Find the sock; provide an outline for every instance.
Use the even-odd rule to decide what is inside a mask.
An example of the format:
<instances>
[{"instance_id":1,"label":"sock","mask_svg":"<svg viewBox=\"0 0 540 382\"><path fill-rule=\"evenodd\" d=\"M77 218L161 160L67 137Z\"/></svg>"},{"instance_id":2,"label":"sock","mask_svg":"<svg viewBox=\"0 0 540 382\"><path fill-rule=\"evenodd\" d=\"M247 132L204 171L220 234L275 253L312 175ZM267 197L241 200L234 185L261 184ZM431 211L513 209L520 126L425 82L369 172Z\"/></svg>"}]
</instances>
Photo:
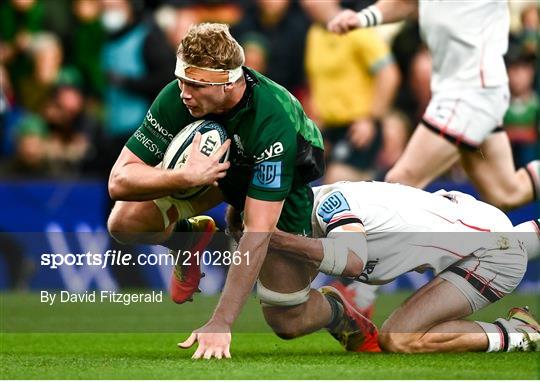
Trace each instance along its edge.
<instances>
[{"instance_id":1,"label":"sock","mask_svg":"<svg viewBox=\"0 0 540 382\"><path fill-rule=\"evenodd\" d=\"M488 347L486 352L498 352L504 349L508 336L504 328L492 323L488 323L477 321L475 321L483 330L486 334L488 338Z\"/></svg>"},{"instance_id":2,"label":"sock","mask_svg":"<svg viewBox=\"0 0 540 382\"><path fill-rule=\"evenodd\" d=\"M525 167L524 167L530 178L532 183L533 191L533 196L534 200L540 200L540 160L535 160L527 164Z\"/></svg>"},{"instance_id":3,"label":"sock","mask_svg":"<svg viewBox=\"0 0 540 382\"><path fill-rule=\"evenodd\" d=\"M176 225L174 229L174 232L192 232L192 227L191 222L187 219L181 219L179 220L178 220Z\"/></svg>"},{"instance_id":4,"label":"sock","mask_svg":"<svg viewBox=\"0 0 540 382\"><path fill-rule=\"evenodd\" d=\"M536 219L522 223L514 227L513 231L517 233L517 237L519 241L523 244L527 252L528 258L529 260L534 259L540 257L540 219Z\"/></svg>"},{"instance_id":5,"label":"sock","mask_svg":"<svg viewBox=\"0 0 540 382\"><path fill-rule=\"evenodd\" d=\"M334 297L330 295L324 295L330 305L331 309L331 318L329 322L325 327L331 331L339 326L341 322L343 317L344 311L343 304Z\"/></svg>"},{"instance_id":6,"label":"sock","mask_svg":"<svg viewBox=\"0 0 540 382\"><path fill-rule=\"evenodd\" d=\"M161 244L161 245L166 247L170 249L175 249L188 248L187 243L188 244L192 241L190 233L192 232L192 228L191 224L187 218L178 220L174 229L172 233L168 239Z\"/></svg>"},{"instance_id":7,"label":"sock","mask_svg":"<svg viewBox=\"0 0 540 382\"><path fill-rule=\"evenodd\" d=\"M525 334L517 329L516 325L520 326L524 326L524 324L521 320L515 319L507 320L502 318L498 318L494 323L501 331L503 335L504 339L504 343L503 350L508 352L517 351L525 351L530 350L526 339Z\"/></svg>"}]
</instances>

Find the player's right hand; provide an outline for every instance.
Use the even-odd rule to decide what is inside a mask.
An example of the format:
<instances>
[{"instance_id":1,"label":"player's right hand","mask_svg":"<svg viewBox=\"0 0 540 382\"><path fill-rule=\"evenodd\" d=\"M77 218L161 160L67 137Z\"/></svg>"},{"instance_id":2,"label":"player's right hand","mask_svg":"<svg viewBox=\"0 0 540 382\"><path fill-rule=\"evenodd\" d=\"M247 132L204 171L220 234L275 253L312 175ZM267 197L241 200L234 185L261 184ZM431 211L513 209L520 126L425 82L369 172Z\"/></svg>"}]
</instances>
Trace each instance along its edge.
<instances>
[{"instance_id":1,"label":"player's right hand","mask_svg":"<svg viewBox=\"0 0 540 382\"><path fill-rule=\"evenodd\" d=\"M220 163L220 159L225 155L231 143L230 139L227 139L219 148L216 152L208 157L199 151L201 139L201 134L197 132L193 140L191 149L186 163L183 167L189 180L190 187L205 185L209 185L218 186L218 180L226 176L226 171L230 166L230 162Z\"/></svg>"},{"instance_id":2,"label":"player's right hand","mask_svg":"<svg viewBox=\"0 0 540 382\"><path fill-rule=\"evenodd\" d=\"M330 20L327 25L327 29L332 32L340 34L343 34L360 27L360 25L357 13L351 10L347 9L342 11Z\"/></svg>"}]
</instances>

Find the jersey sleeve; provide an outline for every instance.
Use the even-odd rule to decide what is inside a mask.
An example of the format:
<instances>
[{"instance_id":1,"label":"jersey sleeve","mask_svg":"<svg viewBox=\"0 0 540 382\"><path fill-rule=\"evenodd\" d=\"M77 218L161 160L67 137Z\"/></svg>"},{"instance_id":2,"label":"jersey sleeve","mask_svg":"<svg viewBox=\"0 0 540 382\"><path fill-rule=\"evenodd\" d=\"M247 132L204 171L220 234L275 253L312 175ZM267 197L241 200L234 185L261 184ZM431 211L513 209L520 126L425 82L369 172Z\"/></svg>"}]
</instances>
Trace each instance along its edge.
<instances>
[{"instance_id":1,"label":"jersey sleeve","mask_svg":"<svg viewBox=\"0 0 540 382\"><path fill-rule=\"evenodd\" d=\"M285 200L293 185L293 181L296 162L297 144L296 131L291 121L284 118L275 118L266 123L263 130L270 133L264 135L265 139L260 139L257 147L255 156L256 158L251 179L248 190L247 196L255 199L269 201L278 201Z\"/></svg>"},{"instance_id":2,"label":"jersey sleeve","mask_svg":"<svg viewBox=\"0 0 540 382\"><path fill-rule=\"evenodd\" d=\"M375 30L369 29L362 29L357 31L353 34L356 56L371 73L374 74L379 70L388 64L395 61L388 45L378 34Z\"/></svg>"},{"instance_id":3,"label":"jersey sleeve","mask_svg":"<svg viewBox=\"0 0 540 382\"><path fill-rule=\"evenodd\" d=\"M182 112L185 108L180 100L179 89L175 80L163 88L152 104L145 117L142 123L126 143L126 147L130 149L135 155L149 165L153 166L157 165L161 161L168 146L175 135L185 126L191 122L187 112Z\"/></svg>"},{"instance_id":4,"label":"jersey sleeve","mask_svg":"<svg viewBox=\"0 0 540 382\"><path fill-rule=\"evenodd\" d=\"M350 204L343 192L339 191L333 191L328 194L323 196L315 205L316 212L315 212L318 225L326 237L332 230L344 225L358 223L363 225L361 218L358 214L352 211Z\"/></svg>"}]
</instances>

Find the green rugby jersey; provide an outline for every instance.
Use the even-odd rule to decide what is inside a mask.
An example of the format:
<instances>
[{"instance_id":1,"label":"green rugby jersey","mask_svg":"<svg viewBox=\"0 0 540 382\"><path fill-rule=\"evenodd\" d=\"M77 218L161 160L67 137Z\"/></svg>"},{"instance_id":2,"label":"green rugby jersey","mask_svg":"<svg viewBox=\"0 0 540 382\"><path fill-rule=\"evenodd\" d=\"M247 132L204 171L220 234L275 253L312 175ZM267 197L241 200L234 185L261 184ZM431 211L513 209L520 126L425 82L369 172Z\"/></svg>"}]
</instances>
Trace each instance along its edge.
<instances>
[{"instance_id":1,"label":"green rugby jersey","mask_svg":"<svg viewBox=\"0 0 540 382\"><path fill-rule=\"evenodd\" d=\"M277 227L290 232L309 233L312 202L312 195L308 183L320 177L324 173L323 143L319 129L305 114L298 100L284 88L260 74L248 68L243 68L246 81L246 91L241 101L229 113L218 115L208 115L203 118L216 121L223 125L232 141L230 157L231 165L226 177L220 181L220 186L225 196L226 201L238 209L243 210L246 195L255 199L269 201L286 201ZM162 160L164 152L174 136L184 127L195 120L182 102L177 80L174 80L163 89L151 106L143 123L127 142L126 146L147 164L154 166Z\"/></svg>"}]
</instances>

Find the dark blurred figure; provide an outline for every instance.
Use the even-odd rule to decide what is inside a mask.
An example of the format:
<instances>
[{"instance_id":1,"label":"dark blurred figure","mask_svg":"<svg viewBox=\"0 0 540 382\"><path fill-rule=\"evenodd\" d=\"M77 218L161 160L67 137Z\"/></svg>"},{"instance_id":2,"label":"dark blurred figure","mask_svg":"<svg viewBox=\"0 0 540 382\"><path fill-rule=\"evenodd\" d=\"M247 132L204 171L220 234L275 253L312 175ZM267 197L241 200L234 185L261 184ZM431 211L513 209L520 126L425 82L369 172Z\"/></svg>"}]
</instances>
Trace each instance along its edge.
<instances>
[{"instance_id":1,"label":"dark blurred figure","mask_svg":"<svg viewBox=\"0 0 540 382\"><path fill-rule=\"evenodd\" d=\"M509 79L509 86L511 95L510 104L504 118L504 126L511 142L515 165L519 168L538 157L538 143L540 116L540 99L533 86L535 73L535 57L528 52L523 46L515 45L510 47L509 51L506 57L506 62Z\"/></svg>"},{"instance_id":2,"label":"dark blurred figure","mask_svg":"<svg viewBox=\"0 0 540 382\"><path fill-rule=\"evenodd\" d=\"M43 119L37 115L26 114L15 127L15 138L14 136L15 150L13 156L0 163L0 175L4 178L10 179L15 178L43 178L51 175L49 163L47 156L47 147L48 131L45 123Z\"/></svg>"},{"instance_id":3,"label":"dark blurred figure","mask_svg":"<svg viewBox=\"0 0 540 382\"><path fill-rule=\"evenodd\" d=\"M31 74L21 79L18 91L18 102L26 109L34 113L42 113L46 102L51 97L56 82L62 69L63 55L63 48L57 36L51 33L45 32L40 32L32 36L28 49L30 53L32 60L33 69Z\"/></svg>"},{"instance_id":4,"label":"dark blurred figure","mask_svg":"<svg viewBox=\"0 0 540 382\"><path fill-rule=\"evenodd\" d=\"M101 2L94 0L74 0L72 4L73 24L73 28L67 52L67 56L69 63L75 66L81 74L83 82L83 89L87 97L94 101L102 98L105 86L105 79L101 64L101 56L104 43L106 38L105 31L101 22Z\"/></svg>"},{"instance_id":5,"label":"dark blurred figure","mask_svg":"<svg viewBox=\"0 0 540 382\"><path fill-rule=\"evenodd\" d=\"M45 17L43 3L32 0L11 0L0 2L0 64L5 65L10 77L17 99L19 96L18 91L20 81L32 71L32 61L28 53L32 34L39 32L43 29L44 21Z\"/></svg>"},{"instance_id":6,"label":"dark blurred figure","mask_svg":"<svg viewBox=\"0 0 540 382\"><path fill-rule=\"evenodd\" d=\"M83 174L101 175L104 177L108 170L102 154L98 155L98 151L105 151L102 128L96 120L84 110L85 99L82 90L82 81L78 72L74 70L69 71L65 70L57 82L53 95L46 105L43 115L48 126L49 134L47 145L48 159L55 175L61 177L71 177Z\"/></svg>"},{"instance_id":7,"label":"dark blurred figure","mask_svg":"<svg viewBox=\"0 0 540 382\"><path fill-rule=\"evenodd\" d=\"M304 90L305 83L303 54L307 30L309 26L309 20L296 1L284 0L257 0L250 4L242 21L231 29L232 34L243 46L248 41L258 40L261 46L265 47L265 56L256 59L260 61L264 60L265 75L286 88L300 99Z\"/></svg>"},{"instance_id":8,"label":"dark blurred figure","mask_svg":"<svg viewBox=\"0 0 540 382\"><path fill-rule=\"evenodd\" d=\"M31 276L35 273L36 267L33 261L24 256L23 248L13 235L9 233L0 231L0 255L5 261L7 266L8 284L8 289L20 291L28 289Z\"/></svg>"},{"instance_id":9,"label":"dark blurred figure","mask_svg":"<svg viewBox=\"0 0 540 382\"><path fill-rule=\"evenodd\" d=\"M132 1L124 0L110 1L102 0L102 22L107 32L108 37L103 49L102 63L107 79L104 102L106 116L105 129L111 143L107 151L111 167L126 141L143 121L151 102L165 84L174 79L175 52L166 41L166 37L152 18L143 18L143 1Z\"/></svg>"}]
</instances>

